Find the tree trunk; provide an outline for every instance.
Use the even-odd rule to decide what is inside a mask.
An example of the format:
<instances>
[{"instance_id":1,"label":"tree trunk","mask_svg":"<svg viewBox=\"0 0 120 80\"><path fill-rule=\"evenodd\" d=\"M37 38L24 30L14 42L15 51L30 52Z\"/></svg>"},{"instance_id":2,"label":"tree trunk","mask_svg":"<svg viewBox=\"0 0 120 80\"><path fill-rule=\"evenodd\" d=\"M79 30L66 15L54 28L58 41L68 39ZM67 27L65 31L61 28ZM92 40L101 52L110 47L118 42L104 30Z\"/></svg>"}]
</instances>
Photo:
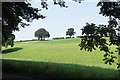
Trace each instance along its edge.
<instances>
[{"instance_id":1,"label":"tree trunk","mask_svg":"<svg viewBox=\"0 0 120 80\"><path fill-rule=\"evenodd\" d=\"M41 39L42 41L42 37L40 37Z\"/></svg>"},{"instance_id":2,"label":"tree trunk","mask_svg":"<svg viewBox=\"0 0 120 80\"><path fill-rule=\"evenodd\" d=\"M38 42L40 39L40 37L38 37Z\"/></svg>"}]
</instances>

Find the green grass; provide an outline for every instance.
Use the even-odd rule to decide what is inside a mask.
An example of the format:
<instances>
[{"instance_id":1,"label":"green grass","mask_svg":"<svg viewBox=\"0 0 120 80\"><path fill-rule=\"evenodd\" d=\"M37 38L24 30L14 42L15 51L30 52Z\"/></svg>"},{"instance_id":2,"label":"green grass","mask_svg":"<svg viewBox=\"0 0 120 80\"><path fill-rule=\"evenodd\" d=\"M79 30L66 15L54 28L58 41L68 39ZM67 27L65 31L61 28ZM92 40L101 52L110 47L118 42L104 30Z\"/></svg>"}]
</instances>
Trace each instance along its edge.
<instances>
[{"instance_id":1,"label":"green grass","mask_svg":"<svg viewBox=\"0 0 120 80\"><path fill-rule=\"evenodd\" d=\"M37 61L29 61L13 60L3 60L3 72L7 72L19 74L23 75L32 76L38 78L118 78L118 71L114 70L115 69L104 68L92 66L87 66L78 64L74 64L58 63L45 62Z\"/></svg>"},{"instance_id":2,"label":"green grass","mask_svg":"<svg viewBox=\"0 0 120 80\"><path fill-rule=\"evenodd\" d=\"M117 73L117 70L116 65L114 64L111 66L107 64L104 64L103 59L104 52L102 52L98 50L92 52L88 52L83 50L81 51L79 46L77 45L80 43L80 39L76 38L78 39L63 39L59 40L41 41L23 42L19 42L15 43L15 47L11 48L10 47L7 49L3 48L4 52L2 56L4 69L2 70L5 71L9 71L11 72L10 68L15 67L21 69L21 72L17 72L26 74L25 73L24 69L31 68L27 72L34 75L41 75L42 73L42 68L44 71L43 77L44 76L48 76L48 73L52 73L51 74L51 76L56 76L52 74L57 74L55 75L59 77L63 77L71 75L71 77L100 77L100 75L105 75L102 77L116 77ZM46 63L50 65L48 65L48 70L43 69L46 65L45 65ZM115 46L110 47L114 50ZM15 72L16 69L12 71L13 72ZM9 64L12 66L7 66L5 65L10 65ZM116 74L113 75L112 73L116 73ZM13 63L15 63L16 64L11 64ZM34 66L34 70L33 68Z\"/></svg>"}]
</instances>

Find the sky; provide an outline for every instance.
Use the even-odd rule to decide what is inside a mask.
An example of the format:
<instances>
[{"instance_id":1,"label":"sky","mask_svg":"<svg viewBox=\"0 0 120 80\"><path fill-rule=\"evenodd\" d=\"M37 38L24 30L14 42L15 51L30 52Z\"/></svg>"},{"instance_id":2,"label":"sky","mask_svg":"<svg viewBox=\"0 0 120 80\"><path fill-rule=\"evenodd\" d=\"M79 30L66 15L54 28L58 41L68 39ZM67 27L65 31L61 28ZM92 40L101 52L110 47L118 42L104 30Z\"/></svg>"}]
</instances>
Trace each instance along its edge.
<instances>
[{"instance_id":1,"label":"sky","mask_svg":"<svg viewBox=\"0 0 120 80\"><path fill-rule=\"evenodd\" d=\"M46 10L41 8L41 6L40 1L37 0L31 1L31 3L33 7L38 7L36 8L43 9L39 12L42 14L46 16L48 16L44 19L34 20L31 24L30 22L30 26L26 26L25 28L20 28L20 31L18 31L14 32L14 33L16 37L15 41L24 40L38 39L34 36L35 31L41 28L45 28L50 34L50 38L47 39L51 39L57 37L66 37L66 32L68 28L74 28L74 29L76 33L74 36L75 37L81 35L81 29L82 29L84 25L85 27L86 22L91 23L95 23L96 25L103 24L107 24L108 22L108 18L103 16L100 13L99 15L100 10L99 7L95 6L97 5L97 1L96 0L92 2L86 1L82 2L81 4L74 2L66 2L66 5L68 5L68 8L61 8L60 6L56 5L54 5L52 1L47 3L49 4L48 8L50 9Z\"/></svg>"}]
</instances>

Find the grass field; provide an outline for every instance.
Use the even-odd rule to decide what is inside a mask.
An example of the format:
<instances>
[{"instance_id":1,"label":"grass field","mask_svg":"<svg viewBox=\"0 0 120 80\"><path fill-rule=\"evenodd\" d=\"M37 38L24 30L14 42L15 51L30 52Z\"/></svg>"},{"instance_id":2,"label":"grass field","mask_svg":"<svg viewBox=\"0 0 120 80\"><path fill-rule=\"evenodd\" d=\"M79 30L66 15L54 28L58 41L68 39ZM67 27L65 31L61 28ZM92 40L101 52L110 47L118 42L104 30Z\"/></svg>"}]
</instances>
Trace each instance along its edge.
<instances>
[{"instance_id":1,"label":"grass field","mask_svg":"<svg viewBox=\"0 0 120 80\"><path fill-rule=\"evenodd\" d=\"M26 74L31 75L42 77L54 77L54 76L59 77L63 77L82 78L116 78L118 74L118 72L115 64L112 65L104 64L103 59L104 52L102 52L98 50L92 52L82 51L81 51L79 46L77 45L80 43L80 39L76 38L77 39L63 39L59 40L41 41L22 42L18 42L14 44L16 45L12 48L9 47L8 49L3 48L3 53L2 57L3 61L3 71L7 72L18 73L26 75ZM110 47L113 49L116 47L114 46Z\"/></svg>"}]
</instances>

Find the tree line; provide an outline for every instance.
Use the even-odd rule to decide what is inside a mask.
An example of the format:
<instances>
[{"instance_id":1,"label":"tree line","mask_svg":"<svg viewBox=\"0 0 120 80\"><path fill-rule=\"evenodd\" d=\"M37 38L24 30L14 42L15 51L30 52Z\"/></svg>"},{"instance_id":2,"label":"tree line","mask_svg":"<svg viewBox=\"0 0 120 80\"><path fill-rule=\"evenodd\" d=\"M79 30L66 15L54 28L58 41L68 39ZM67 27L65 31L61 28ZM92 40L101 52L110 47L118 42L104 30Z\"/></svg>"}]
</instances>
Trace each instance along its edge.
<instances>
[{"instance_id":1,"label":"tree line","mask_svg":"<svg viewBox=\"0 0 120 80\"><path fill-rule=\"evenodd\" d=\"M36 38L37 36L38 40L42 40L44 38L49 38L50 37L50 33L43 28L38 29L37 32L36 30L34 34ZM75 33L74 28L70 28L66 31L66 35L69 35L71 39L71 35L72 37Z\"/></svg>"}]
</instances>

